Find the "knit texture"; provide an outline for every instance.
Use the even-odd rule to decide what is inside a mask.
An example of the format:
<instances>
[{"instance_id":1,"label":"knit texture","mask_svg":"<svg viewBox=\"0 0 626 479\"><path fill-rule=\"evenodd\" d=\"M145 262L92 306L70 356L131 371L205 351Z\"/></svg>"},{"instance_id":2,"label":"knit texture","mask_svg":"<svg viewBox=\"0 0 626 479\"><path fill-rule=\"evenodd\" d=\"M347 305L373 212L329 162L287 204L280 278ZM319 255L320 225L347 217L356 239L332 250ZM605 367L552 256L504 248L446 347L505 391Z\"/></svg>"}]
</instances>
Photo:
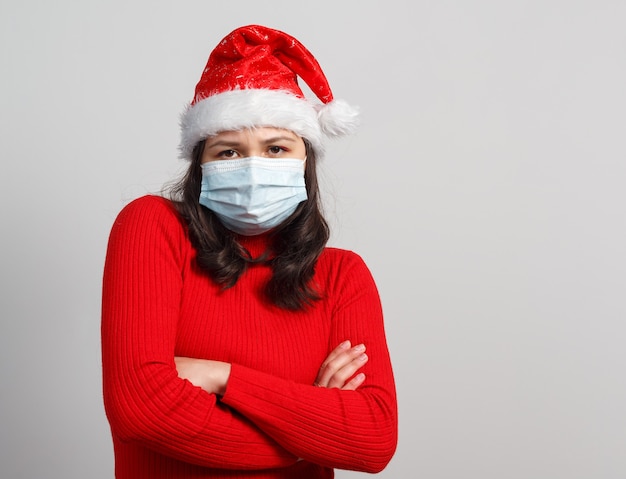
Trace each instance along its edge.
<instances>
[{"instance_id":1,"label":"knit texture","mask_svg":"<svg viewBox=\"0 0 626 479\"><path fill-rule=\"evenodd\" d=\"M333 478L333 468L378 472L386 466L395 451L397 439L397 412L394 382L384 331L382 311L375 284L361 257L351 252L327 247L318 261L314 280L325 298L304 311L290 312L271 305L261 292L272 272L264 263L250 266L234 287L224 290L198 269L185 226L167 199L148 195L132 202L119 213L110 235L103 280L102 337L104 403L113 438L117 479L258 478ZM366 345L369 361L362 369L368 378L356 392L312 386L324 358L345 339ZM233 364L225 395L219 399L177 376L173 356L215 359ZM267 238L263 236L241 238L243 245L256 257L266 250Z\"/></svg>"}]
</instances>

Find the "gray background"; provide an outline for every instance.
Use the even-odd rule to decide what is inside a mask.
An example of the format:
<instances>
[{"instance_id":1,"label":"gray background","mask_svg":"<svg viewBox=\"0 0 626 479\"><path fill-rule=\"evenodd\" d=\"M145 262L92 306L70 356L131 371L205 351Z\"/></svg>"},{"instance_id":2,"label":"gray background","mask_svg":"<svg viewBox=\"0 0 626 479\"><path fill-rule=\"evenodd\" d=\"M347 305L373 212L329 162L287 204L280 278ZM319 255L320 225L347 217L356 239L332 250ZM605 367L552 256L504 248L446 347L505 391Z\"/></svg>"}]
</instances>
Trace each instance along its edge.
<instances>
[{"instance_id":1,"label":"gray background","mask_svg":"<svg viewBox=\"0 0 626 479\"><path fill-rule=\"evenodd\" d=\"M298 1L2 1L0 6L0 129L2 233L0 307L0 476L4 478L111 478L113 465L110 439L101 401L99 336L100 284L107 237L114 216L127 201L148 192L156 192L184 166L177 158L178 115L189 100L211 48L231 29L251 22L264 24L293 33L319 58L337 96L362 107L364 123L358 135L332 145L322 170L328 215L334 227L333 244L358 251L370 265L380 287L399 393L400 439L397 454L380 478L626 478L625 290L625 220L626 2L616 1ZM339 478L361 476L340 471Z\"/></svg>"}]
</instances>

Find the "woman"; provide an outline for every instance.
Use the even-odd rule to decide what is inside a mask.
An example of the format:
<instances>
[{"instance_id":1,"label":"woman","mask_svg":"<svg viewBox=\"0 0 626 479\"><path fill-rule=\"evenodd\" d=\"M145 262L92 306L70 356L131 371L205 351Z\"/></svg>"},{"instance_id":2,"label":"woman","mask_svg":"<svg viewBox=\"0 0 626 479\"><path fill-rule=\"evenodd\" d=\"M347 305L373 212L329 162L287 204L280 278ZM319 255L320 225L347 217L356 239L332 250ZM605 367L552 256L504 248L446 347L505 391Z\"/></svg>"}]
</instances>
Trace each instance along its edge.
<instances>
[{"instance_id":1,"label":"woman","mask_svg":"<svg viewBox=\"0 0 626 479\"><path fill-rule=\"evenodd\" d=\"M173 190L172 199L150 196L137 199L123 209L111 230L103 280L102 337L104 400L114 442L116 478L331 478L335 467L376 473L386 466L396 449L397 415L394 381L385 338L381 307L375 284L364 262L355 253L327 247L328 227L320 211L316 167L324 138L350 132L356 124L356 111L334 98L316 59L294 37L262 26L247 26L230 33L212 52L190 105L182 117L181 155L190 162L187 174ZM309 103L296 83L296 74L305 81L323 104Z\"/></svg>"}]
</instances>

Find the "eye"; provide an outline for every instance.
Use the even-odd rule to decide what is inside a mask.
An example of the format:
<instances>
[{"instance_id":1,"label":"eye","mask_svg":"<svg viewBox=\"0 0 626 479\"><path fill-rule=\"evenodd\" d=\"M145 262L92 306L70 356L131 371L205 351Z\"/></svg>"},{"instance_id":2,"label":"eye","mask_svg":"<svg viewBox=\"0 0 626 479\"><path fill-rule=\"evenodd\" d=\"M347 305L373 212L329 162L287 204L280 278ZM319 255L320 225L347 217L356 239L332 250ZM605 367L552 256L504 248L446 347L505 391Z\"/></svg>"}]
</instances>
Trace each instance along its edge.
<instances>
[{"instance_id":1,"label":"eye","mask_svg":"<svg viewBox=\"0 0 626 479\"><path fill-rule=\"evenodd\" d=\"M226 150L219 152L217 156L219 158L227 159L234 158L237 154L235 150Z\"/></svg>"},{"instance_id":2,"label":"eye","mask_svg":"<svg viewBox=\"0 0 626 479\"><path fill-rule=\"evenodd\" d=\"M273 155L278 155L283 152L288 151L284 148L279 146L271 146L268 148L268 152Z\"/></svg>"}]
</instances>

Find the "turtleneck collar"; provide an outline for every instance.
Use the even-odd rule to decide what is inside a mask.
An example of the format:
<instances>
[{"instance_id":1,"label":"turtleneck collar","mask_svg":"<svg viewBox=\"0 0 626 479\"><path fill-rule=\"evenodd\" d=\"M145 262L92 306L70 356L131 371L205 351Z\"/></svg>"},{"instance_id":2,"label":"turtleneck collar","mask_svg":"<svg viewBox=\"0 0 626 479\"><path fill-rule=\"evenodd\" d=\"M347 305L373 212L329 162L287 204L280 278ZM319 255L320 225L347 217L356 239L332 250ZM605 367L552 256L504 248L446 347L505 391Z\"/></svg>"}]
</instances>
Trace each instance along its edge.
<instances>
[{"instance_id":1,"label":"turtleneck collar","mask_svg":"<svg viewBox=\"0 0 626 479\"><path fill-rule=\"evenodd\" d=\"M271 243L270 239L272 234L268 233L264 233L259 235L249 236L237 234L236 237L237 241L248 251L253 259L257 259L267 252ZM272 254L268 255L268 259L274 255Z\"/></svg>"}]
</instances>

